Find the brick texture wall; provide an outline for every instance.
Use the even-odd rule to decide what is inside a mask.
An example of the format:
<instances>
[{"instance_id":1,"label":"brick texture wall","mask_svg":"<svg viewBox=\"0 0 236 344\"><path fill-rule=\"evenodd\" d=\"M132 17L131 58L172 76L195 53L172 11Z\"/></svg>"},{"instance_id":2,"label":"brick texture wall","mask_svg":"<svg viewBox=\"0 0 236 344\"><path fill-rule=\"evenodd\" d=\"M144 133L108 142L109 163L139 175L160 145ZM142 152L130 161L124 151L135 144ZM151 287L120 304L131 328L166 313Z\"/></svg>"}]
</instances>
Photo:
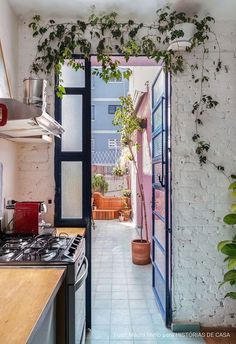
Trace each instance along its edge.
<instances>
[{"instance_id":1,"label":"brick texture wall","mask_svg":"<svg viewBox=\"0 0 236 344\"><path fill-rule=\"evenodd\" d=\"M218 290L218 284L222 279L224 269L223 256L217 252L216 246L219 241L232 237L232 230L223 224L222 218L229 209L230 200L227 191L228 183L225 177L209 165L200 168L195 152L195 146L191 139L194 129L194 119L190 109L200 88L191 80L191 72L172 77L172 104L173 198L173 304L175 321L197 321L210 326L223 325L235 325L235 301L222 299L228 287ZM220 103L218 107L204 116L204 126L201 130L203 137L210 141L212 147L209 158L219 164L224 166L229 174L236 171L236 122L235 118L236 100L236 60L235 56L236 36L236 22L223 22L215 26L221 48L222 61L230 68L227 74L224 69L218 74L214 73L213 61L217 59L217 55L212 44L206 60L206 66L210 72L210 85L205 87L204 91L216 98ZM197 54L188 60L190 64L201 55Z\"/></svg>"}]
</instances>

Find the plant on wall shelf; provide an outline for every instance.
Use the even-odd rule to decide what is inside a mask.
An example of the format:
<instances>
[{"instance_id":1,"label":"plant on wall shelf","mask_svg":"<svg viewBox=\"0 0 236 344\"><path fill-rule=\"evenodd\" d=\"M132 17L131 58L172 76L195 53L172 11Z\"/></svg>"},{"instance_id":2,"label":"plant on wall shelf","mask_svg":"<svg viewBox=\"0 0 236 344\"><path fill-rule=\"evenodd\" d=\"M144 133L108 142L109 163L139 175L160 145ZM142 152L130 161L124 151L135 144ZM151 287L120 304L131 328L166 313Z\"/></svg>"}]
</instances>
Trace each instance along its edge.
<instances>
[{"instance_id":1,"label":"plant on wall shelf","mask_svg":"<svg viewBox=\"0 0 236 344\"><path fill-rule=\"evenodd\" d=\"M114 167L112 171L112 174L117 177L121 177L125 175L126 174L126 170L125 170L120 166L118 165Z\"/></svg>"},{"instance_id":2,"label":"plant on wall shelf","mask_svg":"<svg viewBox=\"0 0 236 344\"><path fill-rule=\"evenodd\" d=\"M92 192L99 192L103 194L108 191L108 183L105 179L105 177L101 174L94 174L92 178Z\"/></svg>"},{"instance_id":3,"label":"plant on wall shelf","mask_svg":"<svg viewBox=\"0 0 236 344\"><path fill-rule=\"evenodd\" d=\"M218 250L223 254L226 256L225 261L227 262L227 266L228 270L224 275L224 279L220 286L224 285L224 284L228 283L235 288L236 288L236 232L232 240L228 240L222 241L218 244ZM223 219L226 224L231 226L235 231L236 219L236 205L235 200L234 202L231 206L231 213L227 214ZM236 175L232 175L231 177L233 180L229 187L230 192L233 199L236 200ZM225 296L225 297L229 297L236 300L236 291L229 291Z\"/></svg>"}]
</instances>

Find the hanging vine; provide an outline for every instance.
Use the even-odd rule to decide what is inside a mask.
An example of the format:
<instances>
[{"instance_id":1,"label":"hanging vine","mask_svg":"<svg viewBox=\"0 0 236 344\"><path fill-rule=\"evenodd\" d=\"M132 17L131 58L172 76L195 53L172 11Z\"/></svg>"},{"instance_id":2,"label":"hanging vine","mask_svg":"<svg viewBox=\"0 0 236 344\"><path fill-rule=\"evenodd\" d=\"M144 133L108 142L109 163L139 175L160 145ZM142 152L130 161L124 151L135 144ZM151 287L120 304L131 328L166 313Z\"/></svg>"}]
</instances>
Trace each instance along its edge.
<instances>
[{"instance_id":1,"label":"hanging vine","mask_svg":"<svg viewBox=\"0 0 236 344\"><path fill-rule=\"evenodd\" d=\"M49 75L55 72L58 78L57 95L62 98L65 93L62 77L62 65L66 64L77 70L84 67L74 59L72 55L76 52L87 58L93 53L97 55L97 59L101 64L102 69L95 69L94 73L107 82L111 79L120 79L122 73L119 68L120 62L111 56L114 54L122 54L127 62L131 56L143 55L162 64L166 72L170 72L175 74L184 72L189 66L192 80L199 86L199 98L195 100L192 106L192 115L194 119L194 132L191 138L196 145L195 151L201 165L209 163L224 175L231 182L231 178L225 173L225 167L208 159L208 153L211 148L210 140L202 137L201 128L204 124L204 117L218 106L218 102L212 95L204 91L204 87L210 80L209 72L205 64L208 51L207 44L210 38L214 45L214 49L218 51L218 56L213 67L217 74L222 69L222 65L219 42L210 24L214 23L214 17L208 16L201 19L196 15L191 17L182 12L176 12L167 6L156 11L156 17L152 24L147 24L130 19L126 22L120 21L117 13L113 12L105 15L99 16L94 13L90 15L87 21L77 20L72 22L56 23L53 18L43 26L40 15L35 15L29 25L33 35L38 41L36 55L31 68L31 72L37 74L41 72ZM168 48L170 43L174 40L184 36L184 31L175 26L182 23L190 23L195 25L195 32L190 41L190 45L183 54ZM195 48L202 56L200 63L189 65L185 58L187 53L192 53ZM127 69L123 74L124 78L130 78L131 70ZM227 66L223 67L227 73Z\"/></svg>"}]
</instances>

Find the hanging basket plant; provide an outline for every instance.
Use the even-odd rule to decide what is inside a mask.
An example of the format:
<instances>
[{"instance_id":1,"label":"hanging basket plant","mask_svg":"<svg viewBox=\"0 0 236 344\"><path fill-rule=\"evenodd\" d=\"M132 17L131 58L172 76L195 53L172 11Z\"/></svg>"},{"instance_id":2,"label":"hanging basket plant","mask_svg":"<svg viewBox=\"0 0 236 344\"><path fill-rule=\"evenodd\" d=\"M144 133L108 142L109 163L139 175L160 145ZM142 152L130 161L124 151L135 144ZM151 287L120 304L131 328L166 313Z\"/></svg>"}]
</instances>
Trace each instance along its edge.
<instances>
[{"instance_id":1,"label":"hanging basket plant","mask_svg":"<svg viewBox=\"0 0 236 344\"><path fill-rule=\"evenodd\" d=\"M173 29L169 34L170 38L170 43L168 47L168 50L179 51L186 51L186 49L191 49L192 42L194 35L197 30L196 31L196 26L194 23L184 22L182 23L176 24ZM180 33L177 36L176 32Z\"/></svg>"}]
</instances>

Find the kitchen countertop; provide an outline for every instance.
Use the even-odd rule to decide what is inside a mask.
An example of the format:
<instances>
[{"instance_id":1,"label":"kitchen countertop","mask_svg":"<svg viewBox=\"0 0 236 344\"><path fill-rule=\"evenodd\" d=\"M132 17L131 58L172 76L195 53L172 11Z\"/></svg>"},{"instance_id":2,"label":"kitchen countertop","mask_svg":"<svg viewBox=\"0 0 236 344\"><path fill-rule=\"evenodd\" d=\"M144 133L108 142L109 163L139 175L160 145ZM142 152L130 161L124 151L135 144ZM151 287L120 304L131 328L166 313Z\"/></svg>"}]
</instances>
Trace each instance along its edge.
<instances>
[{"instance_id":1,"label":"kitchen countertop","mask_svg":"<svg viewBox=\"0 0 236 344\"><path fill-rule=\"evenodd\" d=\"M66 233L70 236L75 236L79 234L80 235L84 237L85 236L86 228L76 228L68 227L70 228L64 227L59 227L61 228L56 228L56 235L59 235L61 233Z\"/></svg>"},{"instance_id":2,"label":"kitchen countertop","mask_svg":"<svg viewBox=\"0 0 236 344\"><path fill-rule=\"evenodd\" d=\"M25 344L30 337L31 334L44 311L46 306L52 301L62 283L65 272L65 268L30 268L0 267L0 315L0 343L17 344Z\"/></svg>"}]
</instances>

